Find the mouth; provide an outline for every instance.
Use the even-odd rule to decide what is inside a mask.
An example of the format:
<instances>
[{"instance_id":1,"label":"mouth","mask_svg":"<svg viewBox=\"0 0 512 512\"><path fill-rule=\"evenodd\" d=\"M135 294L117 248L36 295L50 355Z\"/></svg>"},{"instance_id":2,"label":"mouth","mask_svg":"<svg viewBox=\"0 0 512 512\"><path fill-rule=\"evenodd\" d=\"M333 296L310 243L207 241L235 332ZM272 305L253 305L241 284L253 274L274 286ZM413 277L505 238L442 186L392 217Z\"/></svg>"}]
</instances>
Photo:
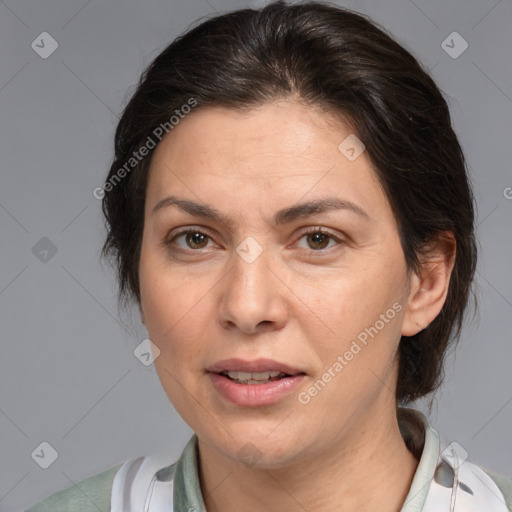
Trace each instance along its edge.
<instances>
[{"instance_id":1,"label":"mouth","mask_svg":"<svg viewBox=\"0 0 512 512\"><path fill-rule=\"evenodd\" d=\"M239 360L224 360L208 368L208 374L215 390L226 401L241 407L251 407L270 406L288 397L299 389L306 377L306 372L272 360L243 361Z\"/></svg>"},{"instance_id":2,"label":"mouth","mask_svg":"<svg viewBox=\"0 0 512 512\"><path fill-rule=\"evenodd\" d=\"M304 371L290 374L284 372L276 371L250 372L234 371L224 371L222 372L213 372L221 376L225 377L238 384L257 385L265 384L298 375L305 375Z\"/></svg>"},{"instance_id":3,"label":"mouth","mask_svg":"<svg viewBox=\"0 0 512 512\"><path fill-rule=\"evenodd\" d=\"M208 367L207 371L223 376L233 381L246 384L258 384L271 382L285 378L300 375L305 375L305 372L300 369L281 362L270 359L262 358L249 361L237 358L232 358L219 361Z\"/></svg>"}]
</instances>

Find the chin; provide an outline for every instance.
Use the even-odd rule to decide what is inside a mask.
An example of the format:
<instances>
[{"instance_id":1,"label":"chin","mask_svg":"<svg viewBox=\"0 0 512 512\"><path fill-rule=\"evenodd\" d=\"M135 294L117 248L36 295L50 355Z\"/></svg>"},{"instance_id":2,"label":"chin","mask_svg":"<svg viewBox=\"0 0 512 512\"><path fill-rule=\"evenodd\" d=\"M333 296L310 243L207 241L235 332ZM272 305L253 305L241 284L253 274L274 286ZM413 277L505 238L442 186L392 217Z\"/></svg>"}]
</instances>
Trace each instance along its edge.
<instances>
[{"instance_id":1,"label":"chin","mask_svg":"<svg viewBox=\"0 0 512 512\"><path fill-rule=\"evenodd\" d=\"M245 429L237 431L226 426L226 429L232 434L224 436L222 440L217 441L213 441L224 455L237 463L240 463L247 468L262 469L277 469L288 466L291 462L299 456L303 450L304 446L299 435L291 436L284 429L280 436L274 422L272 428L265 428L262 432L249 431ZM220 445L216 443L220 441Z\"/></svg>"}]
</instances>

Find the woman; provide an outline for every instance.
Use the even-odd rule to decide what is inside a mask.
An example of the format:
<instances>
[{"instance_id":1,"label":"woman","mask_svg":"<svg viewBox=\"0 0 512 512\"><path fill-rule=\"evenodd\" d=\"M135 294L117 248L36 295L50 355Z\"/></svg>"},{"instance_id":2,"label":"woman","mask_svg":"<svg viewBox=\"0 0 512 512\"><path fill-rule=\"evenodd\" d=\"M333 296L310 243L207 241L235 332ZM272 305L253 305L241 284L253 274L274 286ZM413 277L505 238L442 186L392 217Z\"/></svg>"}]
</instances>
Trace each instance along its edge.
<instances>
[{"instance_id":1,"label":"woman","mask_svg":"<svg viewBox=\"0 0 512 512\"><path fill-rule=\"evenodd\" d=\"M148 456L130 460L48 499L30 510L195 511L374 511L512 511L512 482L473 463L457 442L445 447L423 414L404 405L431 394L440 386L445 351L460 335L476 264L473 197L462 154L442 93L412 55L369 20L351 11L316 2L293 6L278 1L259 10L240 10L205 21L173 42L151 63L123 114L116 132L115 159L101 194L109 233L102 253L115 256L122 300L135 299L149 334L155 367L169 400L194 432L177 463Z\"/></svg>"}]
</instances>

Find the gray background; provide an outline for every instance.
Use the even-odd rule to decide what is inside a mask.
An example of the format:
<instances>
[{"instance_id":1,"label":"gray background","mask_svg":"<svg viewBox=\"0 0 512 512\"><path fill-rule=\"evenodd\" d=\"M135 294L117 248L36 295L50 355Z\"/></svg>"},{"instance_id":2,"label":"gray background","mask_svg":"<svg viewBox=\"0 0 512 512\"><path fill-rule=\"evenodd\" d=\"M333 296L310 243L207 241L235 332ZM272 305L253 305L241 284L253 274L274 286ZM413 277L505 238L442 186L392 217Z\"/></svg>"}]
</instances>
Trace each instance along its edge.
<instances>
[{"instance_id":1,"label":"gray background","mask_svg":"<svg viewBox=\"0 0 512 512\"><path fill-rule=\"evenodd\" d=\"M178 457L191 432L167 400L153 366L145 367L132 352L147 336L136 311L131 315L117 312L113 271L98 262L103 230L99 201L93 197L92 190L103 182L112 157L113 133L117 118L145 66L175 37L199 17L263 2L212 0L168 1L6 0L0 3L0 317L2 332L0 370L0 511L20 510L84 478L139 455L166 452L171 460ZM478 233L481 251L477 275L480 303L480 317L466 324L456 357L448 359L447 378L430 418L446 444L456 439L475 461L512 476L512 394L511 373L512 283L511 262L512 176L510 172L512 121L512 3L508 0L388 0L384 1L341 1L337 3L367 14L382 24L429 68L446 97L468 161L478 201ZM56 51L44 60L30 45L45 30L59 43ZM441 44L455 30L470 44L458 58L451 58ZM58 459L44 470L31 455L45 441L58 452Z\"/></svg>"}]
</instances>

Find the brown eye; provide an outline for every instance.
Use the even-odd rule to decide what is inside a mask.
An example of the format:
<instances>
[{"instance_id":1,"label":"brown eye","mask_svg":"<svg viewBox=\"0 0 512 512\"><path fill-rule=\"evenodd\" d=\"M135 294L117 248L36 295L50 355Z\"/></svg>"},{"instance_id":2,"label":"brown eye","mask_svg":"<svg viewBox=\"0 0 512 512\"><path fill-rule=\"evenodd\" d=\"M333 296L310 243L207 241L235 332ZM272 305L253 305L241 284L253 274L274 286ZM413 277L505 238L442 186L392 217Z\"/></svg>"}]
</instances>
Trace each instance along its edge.
<instances>
[{"instance_id":1,"label":"brown eye","mask_svg":"<svg viewBox=\"0 0 512 512\"><path fill-rule=\"evenodd\" d=\"M324 233L320 232L309 234L307 236L310 243L311 248L316 249L325 249L329 242L330 236Z\"/></svg>"},{"instance_id":2,"label":"brown eye","mask_svg":"<svg viewBox=\"0 0 512 512\"><path fill-rule=\"evenodd\" d=\"M194 249L203 248L209 237L205 234L200 232L191 231L186 233L185 234L185 240L189 247Z\"/></svg>"},{"instance_id":3,"label":"brown eye","mask_svg":"<svg viewBox=\"0 0 512 512\"><path fill-rule=\"evenodd\" d=\"M164 241L164 245L174 250L181 251L199 250L205 248L211 237L202 231L195 229L186 229L170 237ZM185 246L176 242L182 238L185 240Z\"/></svg>"},{"instance_id":4,"label":"brown eye","mask_svg":"<svg viewBox=\"0 0 512 512\"><path fill-rule=\"evenodd\" d=\"M312 250L314 254L316 252L321 253L326 249L334 248L338 245L343 245L345 242L329 232L324 231L322 228L315 228L309 230L302 235L301 239L305 237L306 241L307 247L302 246L302 248ZM334 245L329 246L329 242L334 242ZM331 252L329 249L324 252L327 252Z\"/></svg>"}]
</instances>

